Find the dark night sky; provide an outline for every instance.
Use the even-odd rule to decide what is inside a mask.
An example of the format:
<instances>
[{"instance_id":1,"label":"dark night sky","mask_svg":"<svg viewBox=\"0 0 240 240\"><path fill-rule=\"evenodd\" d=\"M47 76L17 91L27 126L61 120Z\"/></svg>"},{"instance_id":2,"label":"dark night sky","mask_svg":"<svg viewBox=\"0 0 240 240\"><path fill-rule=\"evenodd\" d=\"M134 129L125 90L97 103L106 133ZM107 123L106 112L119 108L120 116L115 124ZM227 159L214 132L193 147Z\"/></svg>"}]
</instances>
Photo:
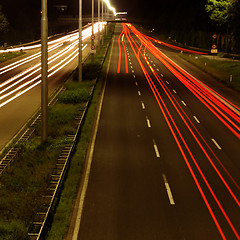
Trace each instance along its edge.
<instances>
[{"instance_id":1,"label":"dark night sky","mask_svg":"<svg viewBox=\"0 0 240 240\"><path fill-rule=\"evenodd\" d=\"M208 31L207 27L209 26L209 20L203 6L207 0L148 0L144 1L134 0L110 0L111 5L115 7L117 11L128 11L128 18L133 18L137 17L142 19L146 23L152 23L162 29L179 29L180 27L188 31L192 28L197 30L199 29ZM11 25L16 29L28 29L39 28L40 16L40 10L41 0L0 0L0 3L3 7L3 11ZM48 16L50 21L55 18L53 6L57 4L68 4L68 12L65 14L77 16L78 12L78 4L79 0L48 0L49 9ZM83 0L83 15L91 15L91 0ZM95 0L95 11L97 11L97 0Z\"/></svg>"},{"instance_id":2,"label":"dark night sky","mask_svg":"<svg viewBox=\"0 0 240 240\"><path fill-rule=\"evenodd\" d=\"M180 0L182 1L176 0L147 0L146 2L137 0L110 0L111 4L119 11L127 11L130 17L134 17L138 16L143 17L157 17L160 15L168 14L170 18L172 14L176 14L177 10L188 13L190 11L195 11L200 12L199 6L203 7L206 0ZM0 0L4 6L9 12L10 8L12 13L26 10L30 12L35 10L39 8L41 0ZM78 0L48 0L49 6L56 4L67 3L69 4L69 10L72 12L76 12L76 8L78 4ZM83 0L83 13L90 14L91 0ZM95 0L95 4L97 5L97 1Z\"/></svg>"}]
</instances>

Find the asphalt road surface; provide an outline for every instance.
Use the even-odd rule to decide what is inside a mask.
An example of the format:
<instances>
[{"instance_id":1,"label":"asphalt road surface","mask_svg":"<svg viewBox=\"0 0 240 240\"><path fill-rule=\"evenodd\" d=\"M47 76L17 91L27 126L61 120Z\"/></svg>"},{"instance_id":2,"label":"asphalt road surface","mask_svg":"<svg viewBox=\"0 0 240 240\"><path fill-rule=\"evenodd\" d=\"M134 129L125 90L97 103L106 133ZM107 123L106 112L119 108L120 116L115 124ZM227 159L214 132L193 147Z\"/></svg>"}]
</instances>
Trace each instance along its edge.
<instances>
[{"instance_id":1,"label":"asphalt road surface","mask_svg":"<svg viewBox=\"0 0 240 240\"><path fill-rule=\"evenodd\" d=\"M162 52L155 48L148 38L140 33L132 25L118 24L116 26L108 76L93 156L88 185L82 211L80 228L78 234L78 240L159 240L178 239L195 240L240 239L240 185L239 98L233 91L228 90L214 82L211 78L177 57L175 52L164 49ZM205 83L212 87L216 86L215 91L206 87ZM224 99L218 93L223 94L228 99ZM188 74L182 69L187 68ZM168 59L167 54L174 62ZM232 103L226 101L230 99Z\"/></svg>"},{"instance_id":2,"label":"asphalt road surface","mask_svg":"<svg viewBox=\"0 0 240 240\"><path fill-rule=\"evenodd\" d=\"M0 64L0 152L5 146L27 122L31 117L41 106L41 73L40 46L35 44L35 49L28 49L29 45L23 50L26 54ZM78 32L75 31L66 35L53 38L49 40L48 55L49 69L48 90L50 96L70 75L76 68L78 64ZM85 27L83 31L83 59L88 56L90 51L91 31L91 26L89 27Z\"/></svg>"}]
</instances>

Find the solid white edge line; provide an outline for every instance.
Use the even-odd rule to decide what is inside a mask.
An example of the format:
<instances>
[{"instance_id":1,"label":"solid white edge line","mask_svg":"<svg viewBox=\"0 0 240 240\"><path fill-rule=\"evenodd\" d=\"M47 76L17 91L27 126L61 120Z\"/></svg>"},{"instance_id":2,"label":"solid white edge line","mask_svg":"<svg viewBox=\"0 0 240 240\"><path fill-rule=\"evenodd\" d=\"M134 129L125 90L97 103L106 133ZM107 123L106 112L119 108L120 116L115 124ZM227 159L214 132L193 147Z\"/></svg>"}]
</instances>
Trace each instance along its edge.
<instances>
[{"instance_id":1,"label":"solid white edge line","mask_svg":"<svg viewBox=\"0 0 240 240\"><path fill-rule=\"evenodd\" d=\"M212 141L216 146L220 151L222 149L218 143L217 143L215 139L211 138L213 139L211 139Z\"/></svg>"},{"instance_id":2,"label":"solid white edge line","mask_svg":"<svg viewBox=\"0 0 240 240\"><path fill-rule=\"evenodd\" d=\"M77 240L78 238L79 231L80 227L83 208L85 198L89 179L91 166L93 155L95 144L96 137L98 129L100 116L103 102L104 94L105 94L106 82L110 65L110 60L107 68L107 72L105 81L102 94L101 93L100 103L97 115L96 124L91 144L90 149L87 167L85 175L79 203L77 215L73 233L72 240ZM111 60L113 45L114 40L112 43L111 50L110 58Z\"/></svg>"},{"instance_id":3,"label":"solid white edge line","mask_svg":"<svg viewBox=\"0 0 240 240\"><path fill-rule=\"evenodd\" d=\"M162 174L163 179L165 186L165 187L167 191L168 197L171 205L175 205L175 202L172 194L171 189L168 182L165 174Z\"/></svg>"}]
</instances>

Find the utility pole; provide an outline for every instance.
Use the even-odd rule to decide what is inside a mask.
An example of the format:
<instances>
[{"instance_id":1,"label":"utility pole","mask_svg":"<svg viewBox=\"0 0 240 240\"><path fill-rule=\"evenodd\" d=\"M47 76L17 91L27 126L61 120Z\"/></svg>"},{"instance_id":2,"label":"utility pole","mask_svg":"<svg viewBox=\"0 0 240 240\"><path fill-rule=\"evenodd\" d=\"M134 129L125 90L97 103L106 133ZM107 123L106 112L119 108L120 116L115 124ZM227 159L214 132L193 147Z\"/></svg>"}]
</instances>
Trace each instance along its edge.
<instances>
[{"instance_id":1,"label":"utility pole","mask_svg":"<svg viewBox=\"0 0 240 240\"><path fill-rule=\"evenodd\" d=\"M95 52L94 40L95 36L94 35L94 0L92 0L92 29L91 44L91 61L94 62L94 50Z\"/></svg>"},{"instance_id":2,"label":"utility pole","mask_svg":"<svg viewBox=\"0 0 240 240\"><path fill-rule=\"evenodd\" d=\"M102 46L104 43L104 31L103 18L103 9L104 5L103 4L103 0L102 1L102 21L101 19L102 23L102 33L101 31L102 39Z\"/></svg>"},{"instance_id":3,"label":"utility pole","mask_svg":"<svg viewBox=\"0 0 240 240\"><path fill-rule=\"evenodd\" d=\"M41 27L41 105L42 133L42 142L46 141L46 140L48 136L48 28L47 7L47 0L42 0L42 6Z\"/></svg>"},{"instance_id":4,"label":"utility pole","mask_svg":"<svg viewBox=\"0 0 240 240\"><path fill-rule=\"evenodd\" d=\"M98 0L98 50L100 50L100 0Z\"/></svg>"},{"instance_id":5,"label":"utility pole","mask_svg":"<svg viewBox=\"0 0 240 240\"><path fill-rule=\"evenodd\" d=\"M78 81L81 82L82 80L82 0L79 0L79 59L78 63L79 61L78 76Z\"/></svg>"}]
</instances>

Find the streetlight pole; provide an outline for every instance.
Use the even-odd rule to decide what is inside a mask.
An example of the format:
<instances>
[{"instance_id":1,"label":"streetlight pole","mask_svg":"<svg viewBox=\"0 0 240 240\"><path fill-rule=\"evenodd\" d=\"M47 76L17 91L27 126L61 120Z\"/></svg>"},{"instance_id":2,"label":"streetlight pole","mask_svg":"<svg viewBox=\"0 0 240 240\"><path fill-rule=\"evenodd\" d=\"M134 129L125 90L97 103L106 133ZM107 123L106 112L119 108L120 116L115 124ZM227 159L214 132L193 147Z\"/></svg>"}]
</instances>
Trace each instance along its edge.
<instances>
[{"instance_id":1,"label":"streetlight pole","mask_svg":"<svg viewBox=\"0 0 240 240\"><path fill-rule=\"evenodd\" d=\"M101 31L102 39L102 46L104 43L104 34L103 36L104 32L103 34L104 28L103 29L104 25L103 25L102 26L102 33ZM104 5L103 4L103 0L102 1L102 21L101 19L102 23L103 24L103 9Z\"/></svg>"},{"instance_id":2,"label":"streetlight pole","mask_svg":"<svg viewBox=\"0 0 240 240\"><path fill-rule=\"evenodd\" d=\"M98 0L98 50L100 50L100 0Z\"/></svg>"},{"instance_id":3,"label":"streetlight pole","mask_svg":"<svg viewBox=\"0 0 240 240\"><path fill-rule=\"evenodd\" d=\"M94 0L92 0L92 29L91 44L91 61L94 62L94 49L95 51L94 40L95 36L94 35Z\"/></svg>"},{"instance_id":4,"label":"streetlight pole","mask_svg":"<svg viewBox=\"0 0 240 240\"><path fill-rule=\"evenodd\" d=\"M79 0L79 59L78 63L79 61L78 77L78 81L81 82L82 80L82 0Z\"/></svg>"},{"instance_id":5,"label":"streetlight pole","mask_svg":"<svg viewBox=\"0 0 240 240\"><path fill-rule=\"evenodd\" d=\"M42 117L41 115L42 121L42 142L43 142L47 139L48 131L48 29L47 8L47 0L42 0L42 6L41 27L41 83L42 81L41 88L41 109Z\"/></svg>"}]
</instances>

